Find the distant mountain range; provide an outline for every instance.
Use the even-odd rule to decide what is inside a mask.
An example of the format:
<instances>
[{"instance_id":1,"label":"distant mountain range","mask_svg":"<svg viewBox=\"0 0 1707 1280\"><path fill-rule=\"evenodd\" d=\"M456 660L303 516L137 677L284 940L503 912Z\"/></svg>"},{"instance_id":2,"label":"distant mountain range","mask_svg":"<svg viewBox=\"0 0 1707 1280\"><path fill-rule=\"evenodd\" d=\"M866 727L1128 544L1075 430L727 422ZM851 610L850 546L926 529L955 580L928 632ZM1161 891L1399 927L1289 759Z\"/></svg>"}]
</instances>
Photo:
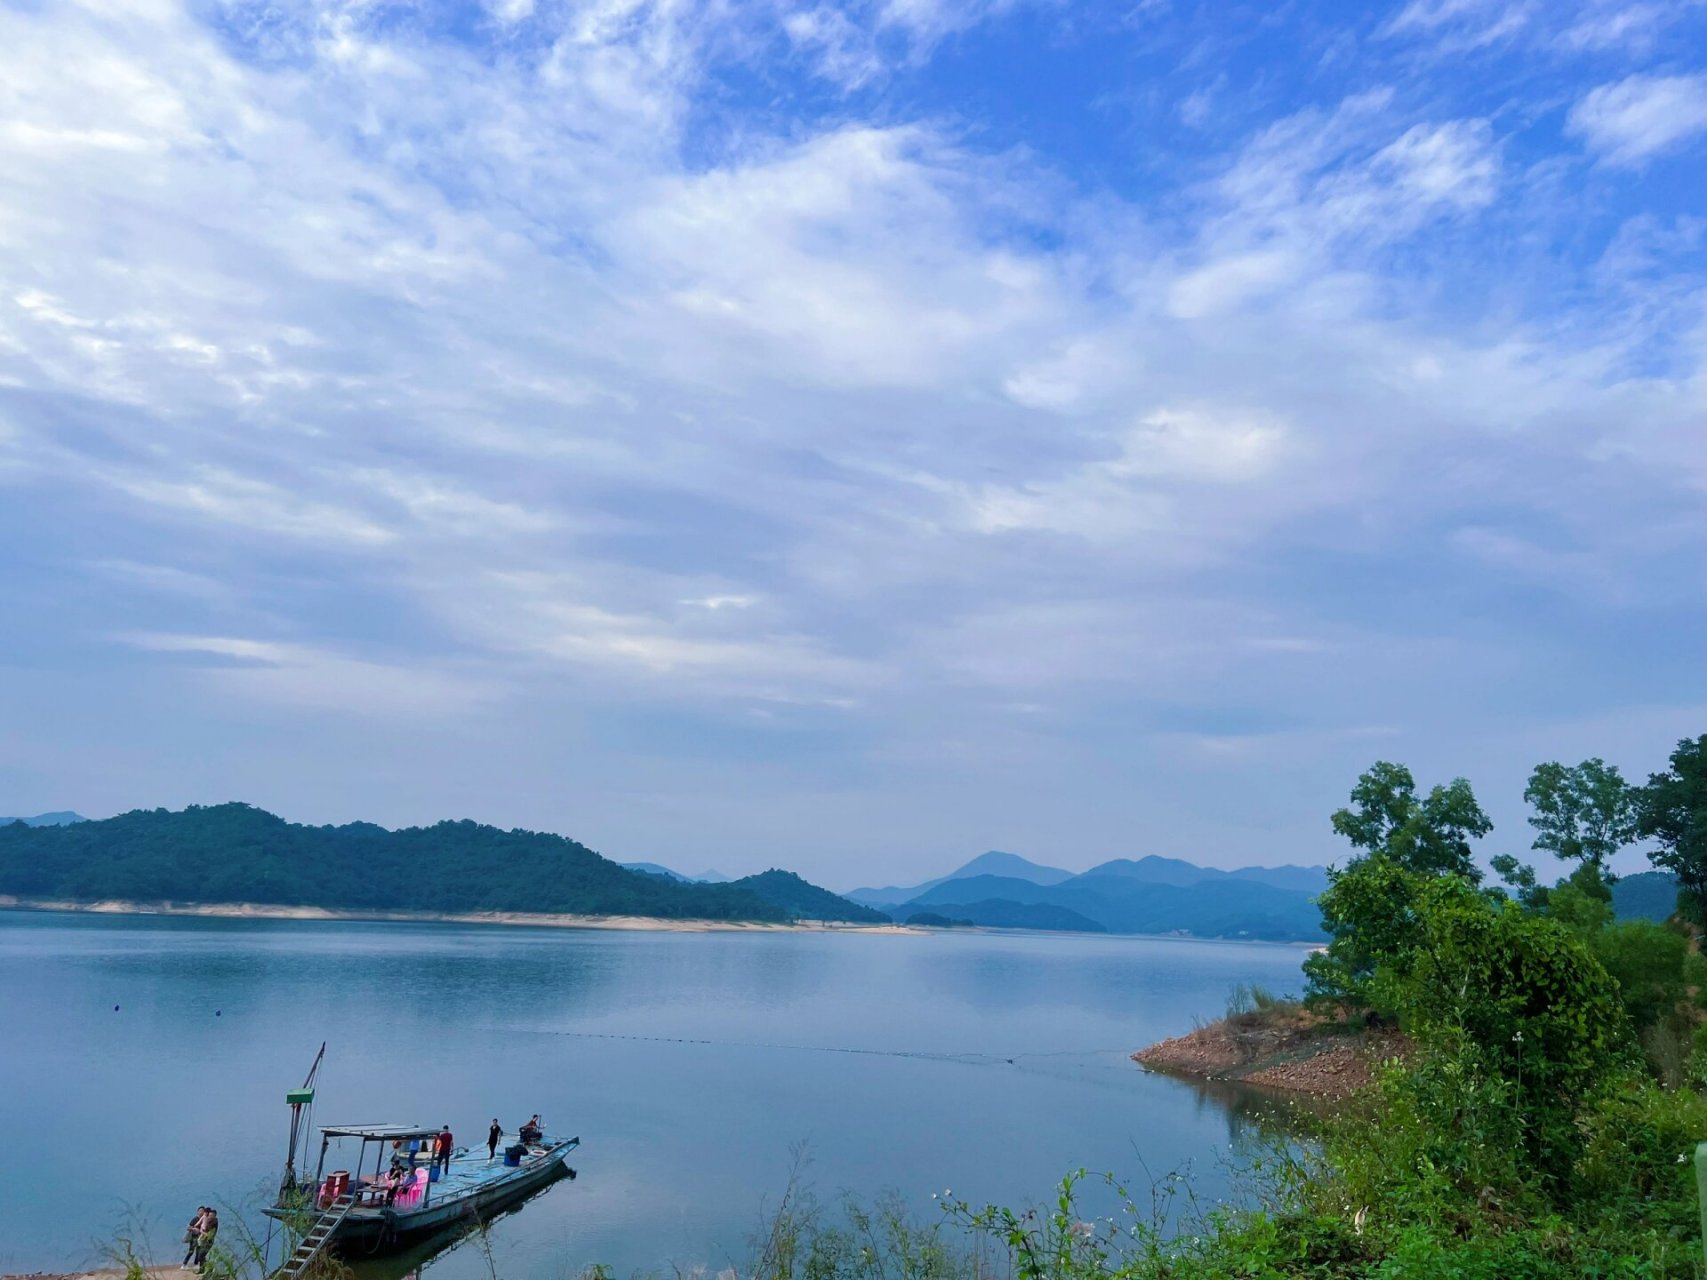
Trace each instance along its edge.
<instances>
[{"instance_id":1,"label":"distant mountain range","mask_svg":"<svg viewBox=\"0 0 1707 1280\"><path fill-rule=\"evenodd\" d=\"M683 874L663 865L652 862L641 861L618 864L630 870L644 872L648 874L664 876L674 880L686 883L721 884L730 882L732 878L714 869L709 869L696 875Z\"/></svg>"},{"instance_id":2,"label":"distant mountain range","mask_svg":"<svg viewBox=\"0 0 1707 1280\"><path fill-rule=\"evenodd\" d=\"M859 888L842 895L853 901L881 907L909 902L922 893L951 879L963 879L981 875L1003 876L1026 880L1035 884L1052 885L1073 878L1074 873L1038 864L1014 854L998 851L989 851L974 858L956 871L942 877L909 887Z\"/></svg>"},{"instance_id":3,"label":"distant mountain range","mask_svg":"<svg viewBox=\"0 0 1707 1280\"><path fill-rule=\"evenodd\" d=\"M718 919L953 922L1000 928L1308 941L1323 938L1314 899L1327 885L1327 868L1316 866L1247 867L1226 871L1161 856L1115 859L1078 874L1001 851L985 852L947 875L910 886L856 889L842 897L780 869L732 880L713 869L692 877L651 861L617 864L564 837L458 821L392 831L367 823L310 828L246 805L228 804L178 811L142 810L95 822L68 810L0 821L0 894L42 899L265 903L351 909L408 909L443 912L526 911ZM1613 888L1618 917L1665 919L1675 911L1676 880L1658 871L1623 876Z\"/></svg>"},{"instance_id":4,"label":"distant mountain range","mask_svg":"<svg viewBox=\"0 0 1707 1280\"><path fill-rule=\"evenodd\" d=\"M719 885L627 869L564 836L457 821L393 831L362 821L335 827L295 824L249 805L233 803L181 810L139 810L103 820L53 825L0 825L0 893L33 900L253 903L352 910L411 910L444 913L500 911L780 922L805 919L880 923L888 917L776 869Z\"/></svg>"},{"instance_id":5,"label":"distant mountain range","mask_svg":"<svg viewBox=\"0 0 1707 1280\"><path fill-rule=\"evenodd\" d=\"M0 826L5 826L20 822L31 827L60 826L87 821L83 816L71 811L58 811L27 817L0 817Z\"/></svg>"},{"instance_id":6,"label":"distant mountain range","mask_svg":"<svg viewBox=\"0 0 1707 1280\"><path fill-rule=\"evenodd\" d=\"M1227 871L1160 856L1112 860L1078 874L1039 864L1014 854L994 851L980 855L950 874L911 886L852 890L847 898L886 911L899 922L921 916L993 927L1307 941L1323 938L1315 897L1328 886L1325 866L1248 867ZM1619 918L1644 917L1663 921L1675 911L1676 881L1661 872L1623 876L1613 888L1614 908Z\"/></svg>"},{"instance_id":7,"label":"distant mountain range","mask_svg":"<svg viewBox=\"0 0 1707 1280\"><path fill-rule=\"evenodd\" d=\"M921 913L995 927L1041 928L1120 933L1168 933L1291 941L1321 939L1320 916L1312 900L1328 885L1325 867L1247 867L1228 872L1160 856L1112 860L1080 874L1040 864L1011 853L990 850L947 875L907 887L861 888L844 895L853 901L884 909L901 922Z\"/></svg>"}]
</instances>

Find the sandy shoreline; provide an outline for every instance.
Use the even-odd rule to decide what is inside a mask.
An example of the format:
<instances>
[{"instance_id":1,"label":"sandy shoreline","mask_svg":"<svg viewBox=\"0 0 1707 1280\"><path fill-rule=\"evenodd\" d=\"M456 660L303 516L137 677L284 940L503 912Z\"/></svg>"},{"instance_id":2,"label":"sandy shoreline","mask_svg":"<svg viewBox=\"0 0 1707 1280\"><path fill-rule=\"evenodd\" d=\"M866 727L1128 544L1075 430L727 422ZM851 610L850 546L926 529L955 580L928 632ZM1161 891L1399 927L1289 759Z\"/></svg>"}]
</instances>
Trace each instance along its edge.
<instances>
[{"instance_id":1,"label":"sandy shoreline","mask_svg":"<svg viewBox=\"0 0 1707 1280\"><path fill-rule=\"evenodd\" d=\"M918 934L926 931L898 924L879 925L809 921L778 923L656 918L652 917L512 912L439 913L416 911L362 911L249 903L217 903L141 902L115 899L93 902L29 899L0 894L0 909L127 915L161 915L211 918L436 923L583 929L607 929L676 932L828 932L874 934Z\"/></svg>"}]
</instances>

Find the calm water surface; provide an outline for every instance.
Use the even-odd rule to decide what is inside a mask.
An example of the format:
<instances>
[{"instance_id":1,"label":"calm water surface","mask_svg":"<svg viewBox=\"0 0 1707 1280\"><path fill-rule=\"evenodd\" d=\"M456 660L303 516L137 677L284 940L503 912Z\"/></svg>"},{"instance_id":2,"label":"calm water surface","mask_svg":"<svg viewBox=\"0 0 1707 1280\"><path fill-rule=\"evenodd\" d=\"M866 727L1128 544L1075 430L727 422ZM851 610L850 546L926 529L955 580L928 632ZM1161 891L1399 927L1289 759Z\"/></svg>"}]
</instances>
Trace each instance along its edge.
<instances>
[{"instance_id":1,"label":"calm water surface","mask_svg":"<svg viewBox=\"0 0 1707 1280\"><path fill-rule=\"evenodd\" d=\"M741 1263L763 1206L786 1186L798 1146L808 1154L804 1178L822 1199L894 1189L929 1213L932 1191L1017 1204L1043 1199L1064 1172L1082 1166L1143 1179L1189 1164L1208 1196L1224 1189L1217 1157L1238 1144L1240 1116L1185 1084L1142 1073L1125 1055L1219 1010L1235 981L1296 989L1301 950L1274 945L1066 936L662 933L86 916L0 911L0 1128L12 1152L0 1180L0 1273L85 1265L130 1210L165 1254L196 1203L250 1200L277 1183L288 1128L284 1092L298 1084L321 1040L329 1041L315 1118L319 1123L446 1123L473 1144L496 1114L509 1129L539 1110L549 1131L581 1134L578 1174L495 1226L490 1245L504 1280L563 1280L596 1261L625 1274ZM489 1275L487 1261L466 1245L432 1263L432 1280L470 1280Z\"/></svg>"}]
</instances>

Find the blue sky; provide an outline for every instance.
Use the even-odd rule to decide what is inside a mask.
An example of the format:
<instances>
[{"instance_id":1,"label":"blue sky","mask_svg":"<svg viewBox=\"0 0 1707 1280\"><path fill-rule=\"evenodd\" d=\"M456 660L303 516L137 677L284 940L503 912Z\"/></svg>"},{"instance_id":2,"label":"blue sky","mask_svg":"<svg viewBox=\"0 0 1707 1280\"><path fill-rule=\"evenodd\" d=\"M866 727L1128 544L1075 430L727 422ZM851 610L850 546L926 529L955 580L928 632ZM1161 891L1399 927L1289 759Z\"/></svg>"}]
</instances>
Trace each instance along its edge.
<instances>
[{"instance_id":1,"label":"blue sky","mask_svg":"<svg viewBox=\"0 0 1707 1280\"><path fill-rule=\"evenodd\" d=\"M1537 760L1601 755L1640 777L1707 723L1707 179L1707 5L1446 0L1361 6L914 0L718 3L0 3L0 811L121 809L242 798L302 820L410 823L457 815L569 833L614 856L741 872L779 863L836 886L921 878L993 846L1070 867L1155 852L1222 865L1335 858L1326 816L1373 759L1408 761L1425 784L1467 774L1498 824L1485 852L1525 849L1522 781Z\"/></svg>"}]
</instances>

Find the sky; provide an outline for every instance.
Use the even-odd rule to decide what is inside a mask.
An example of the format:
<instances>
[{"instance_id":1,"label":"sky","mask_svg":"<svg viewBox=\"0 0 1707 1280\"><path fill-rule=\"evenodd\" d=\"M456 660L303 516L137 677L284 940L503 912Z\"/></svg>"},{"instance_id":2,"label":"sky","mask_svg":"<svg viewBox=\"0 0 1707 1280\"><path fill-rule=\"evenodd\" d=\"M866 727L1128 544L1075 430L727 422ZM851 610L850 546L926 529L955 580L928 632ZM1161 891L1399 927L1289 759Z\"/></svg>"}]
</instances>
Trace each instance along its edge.
<instances>
[{"instance_id":1,"label":"sky","mask_svg":"<svg viewBox=\"0 0 1707 1280\"><path fill-rule=\"evenodd\" d=\"M1405 761L1424 787L1467 775L1497 825L1483 853L1527 850L1522 784L1536 762L1601 756L1641 779L1707 719L1707 7L1687 0L1414 0L1390 4L1004 0L506 0L462 5L320 0L0 0L0 811L89 813L244 799L299 821L416 824L454 816L568 834L616 858L742 873L780 864L834 887L925 879L992 847L1073 869L1153 852L1220 866L1342 858L1327 817L1373 760Z\"/></svg>"}]
</instances>

